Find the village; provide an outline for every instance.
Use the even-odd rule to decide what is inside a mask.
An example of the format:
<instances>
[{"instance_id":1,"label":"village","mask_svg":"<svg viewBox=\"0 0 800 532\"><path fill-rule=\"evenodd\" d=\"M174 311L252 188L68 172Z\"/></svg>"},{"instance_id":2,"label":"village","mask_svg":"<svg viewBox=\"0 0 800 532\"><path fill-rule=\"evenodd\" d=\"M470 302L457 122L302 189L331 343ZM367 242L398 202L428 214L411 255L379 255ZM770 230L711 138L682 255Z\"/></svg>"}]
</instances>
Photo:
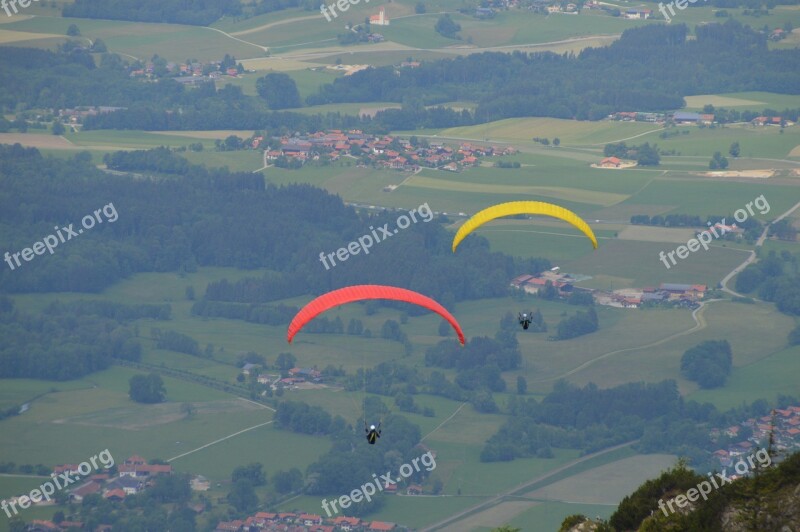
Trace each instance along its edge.
<instances>
[{"instance_id":1,"label":"village","mask_svg":"<svg viewBox=\"0 0 800 532\"><path fill-rule=\"evenodd\" d=\"M296 167L310 161L328 160L332 162L347 157L358 160L358 165L363 167L370 165L377 168L415 172L425 168L432 168L454 172L458 172L466 168L480 165L480 158L498 155L512 155L518 152L513 146L499 149L489 146L480 146L465 142L456 147L451 147L440 141L413 138L406 139L389 135L380 136L368 135L359 130L344 131L338 130L316 131L307 135L285 136L278 139L279 146L267 150L265 155L266 161L272 161L278 166ZM255 137L252 141L254 149L263 141L263 137Z\"/></svg>"},{"instance_id":2,"label":"village","mask_svg":"<svg viewBox=\"0 0 800 532\"><path fill-rule=\"evenodd\" d=\"M772 449L780 455L784 452L791 453L800 450L800 405L773 410L773 415L767 415L756 418L749 418L738 425L734 425L721 430L716 428L710 432L711 440L716 442L723 436L737 443L731 443L724 448L717 450L712 454L721 467L731 467L741 457L757 451L759 447L767 444L771 436L774 447ZM737 478L734 474L730 478Z\"/></svg>"},{"instance_id":3,"label":"village","mask_svg":"<svg viewBox=\"0 0 800 532\"><path fill-rule=\"evenodd\" d=\"M561 272L559 266L554 268L539 275L521 275L511 280L511 286L530 294L539 294L550 287L554 288L558 297L569 298L573 293L580 292L591 294L593 300L596 304L627 309L634 309L649 305L664 304L692 309L699 307L699 303L705 296L708 286L701 284L688 284L662 283L657 287L652 286L640 288L625 288L614 290L605 290L593 289L576 286L576 282L590 278Z\"/></svg>"},{"instance_id":4,"label":"village","mask_svg":"<svg viewBox=\"0 0 800 532\"><path fill-rule=\"evenodd\" d=\"M218 522L215 532L243 532L247 531L286 532L321 532L348 531L352 532L385 531L401 532L408 529L389 522L363 520L356 517L339 516L334 518L324 518L320 515L294 511L290 512L258 512L244 519ZM172 466L167 464L152 464L139 455L133 455L116 467L116 472L95 473L67 493L69 501L81 505L87 497L94 495L112 502L123 502L126 497L136 495L152 487L157 476L174 474ZM61 520L57 522L46 520L33 520L27 528L28 532L57 532L83 528L84 522ZM388 484L383 492L392 495L423 495L423 487L415 483L400 487L396 484ZM64 475L80 478L78 464L61 464L54 468L53 475ZM191 491L204 492L210 489L210 481L198 474L190 480ZM208 509L205 502L188 503L188 509L200 515ZM102 524L95 528L95 532L111 532L112 524ZM53 505L56 501L41 501L33 505ZM21 497L12 497L7 500L16 504Z\"/></svg>"}]
</instances>

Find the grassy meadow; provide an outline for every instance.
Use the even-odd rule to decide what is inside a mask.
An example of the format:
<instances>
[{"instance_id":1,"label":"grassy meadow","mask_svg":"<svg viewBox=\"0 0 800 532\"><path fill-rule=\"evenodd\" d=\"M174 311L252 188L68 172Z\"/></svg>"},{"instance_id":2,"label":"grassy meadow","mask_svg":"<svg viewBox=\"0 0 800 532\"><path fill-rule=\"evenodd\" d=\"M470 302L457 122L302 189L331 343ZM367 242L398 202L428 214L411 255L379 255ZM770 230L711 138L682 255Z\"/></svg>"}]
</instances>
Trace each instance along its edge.
<instances>
[{"instance_id":1,"label":"grassy meadow","mask_svg":"<svg viewBox=\"0 0 800 532\"><path fill-rule=\"evenodd\" d=\"M261 173L272 184L310 183L351 202L410 210L426 201L434 211L474 213L494 203L523 199L555 202L584 216L600 239L597 251L572 226L548 219L496 221L475 232L489 240L491 250L526 257L546 257L566 272L591 276L579 285L605 289L657 285L663 281L714 285L748 256L751 245L716 242L666 270L657 254L676 248L657 231L637 233L629 239L618 238L633 214L729 214L763 193L772 210L756 218L769 222L799 200L797 167L800 127L780 128L737 125L713 128L681 127L689 133L660 139L663 127L653 124L528 117L470 126L412 132L433 141L510 144L521 150L516 155L484 161L484 166L454 173L426 169L416 174L356 167L348 158L329 166L307 166L299 171L269 167ZM586 11L578 15L502 11L486 22L461 13L462 0L437 0L423 16L414 14L415 0L398 0L385 5L392 24L379 29L388 42L378 45L341 46L336 39L347 21L360 22L379 7L362 3L330 23L317 11L291 9L244 19L225 18L208 27L65 18L47 5L32 5L23 16L0 20L0 44L52 48L64 42L68 25L78 24L84 41L98 39L125 58L147 60L155 54L173 61L213 61L229 53L257 72L221 81L256 96L255 80L269 72L288 72L304 99L342 74L317 67L336 63L390 65L407 59L430 60L483 51L566 51L607 44L626 29L664 21L627 20ZM786 336L797 322L768 304L745 305L728 301L711 302L695 314L683 309L625 310L598 306L600 329L594 334L562 342L548 340L560 319L583 308L526 296L464 302L451 309L469 337L495 334L501 316L528 308L541 309L550 332L518 334L523 367L504 374L509 389L494 395L501 409L513 392L517 375L527 378L529 396L540 400L561 377L580 386L592 382L603 388L630 382L675 379L685 397L725 409L780 394L797 395L800 347L786 347ZM144 406L128 399L128 380L142 371L115 366L71 382L0 379L0 409L30 403L26 412L0 421L1 462L53 465L84 460L108 448L118 463L133 454L169 460L178 471L207 476L215 486L208 496L225 497L233 468L259 461L269 475L295 466L303 471L330 448L330 440L275 429L272 409L196 383L165 376L166 403ZM253 350L273 361L280 352L292 352L301 366L342 366L348 373L386 361L397 361L429 375L424 350L440 341L438 316L411 317L402 327L414 346L408 357L399 343L377 338L301 333L291 347L285 342L285 327L191 316L187 286L201 298L209 282L259 276L264 272L205 267L191 274L140 273L97 294L25 294L12 297L20 311L37 314L54 300L100 299L125 303L171 303L173 311L170 321L137 320L143 346L142 362L235 383L238 355ZM433 478L444 482L443 497L388 497L385 508L369 517L421 528L580 459L578 451L556 448L552 459L531 458L502 463L483 463L478 459L485 442L506 420L505 414L479 414L471 405L421 393L414 402L434 410L434 417L402 413L421 428L424 443L438 452ZM554 531L568 514L608 517L622 497L672 463L674 456L640 455L626 448L574 465L450 526L447 530L487 530L505 523ZM253 131L180 132L86 131L63 135L71 145L42 148L43 153L66 158L85 148L100 165L104 154L119 150L203 143L204 152L183 152L191 163L255 172L264 166L260 151L215 152L214 141L232 134L247 138ZM705 391L680 376L680 355L701 341L724 338L733 346L733 371L724 387ZM687 96L686 110L700 110L706 105L756 111L800 107L800 96L759 92ZM630 145L649 142L677 154L662 157L660 167L606 170L589 167L603 157L604 144L622 141ZM360 415L365 394L327 386L287 391L283 399L302 400L355 423ZM152 327L181 332L215 348L213 360L155 348L149 334ZM775 178L709 178L701 175L715 150L726 154L732 142L740 142L741 158L730 158L730 170L777 169ZM329 311L328 318L359 319L375 333L387 319L401 319L398 310L382 309L370 317L358 303ZM754 26L800 25L800 10L779 5L757 20L730 9L732 17ZM399 105L399 101L304 106L295 112L356 114ZM0 499L28 491L43 481L35 477L0 475ZM674 22L690 25L718 21L711 6L681 11ZM462 27L459 40L445 38L433 30L440 12L448 12ZM320 498L300 496L280 506L320 514ZM768 241L763 250L799 252L799 244ZM25 519L50 518L57 507L26 509ZM492 168L496 160L521 162L522 168L511 170ZM560 138L560 147L539 145L532 137ZM282 302L300 307L310 295ZM474 108L476 102L450 102L448 106ZM452 217L448 229L455 231L463 218ZM640 6L637 2L621 1L621 9ZM0 532L8 530L8 520L0 516ZM380 398L395 411L391 398Z\"/></svg>"}]
</instances>

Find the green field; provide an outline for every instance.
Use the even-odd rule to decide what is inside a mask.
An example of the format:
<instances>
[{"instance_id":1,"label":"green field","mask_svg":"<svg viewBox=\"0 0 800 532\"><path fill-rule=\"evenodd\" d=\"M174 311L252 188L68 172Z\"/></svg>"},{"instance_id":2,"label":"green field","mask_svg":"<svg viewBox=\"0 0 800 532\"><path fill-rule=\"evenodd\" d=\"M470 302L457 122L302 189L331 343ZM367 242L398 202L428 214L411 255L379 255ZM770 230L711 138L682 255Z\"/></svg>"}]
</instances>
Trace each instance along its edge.
<instances>
[{"instance_id":1,"label":"green field","mask_svg":"<svg viewBox=\"0 0 800 532\"><path fill-rule=\"evenodd\" d=\"M750 403L759 398L766 398L774 401L778 394L797 396L798 390L797 375L800 370L800 347L796 346L792 348L778 349L765 358L740 367L735 367L725 386L721 389L707 390L697 390L686 397L700 403L709 402L721 409L735 408L744 403ZM765 397L764 384L768 384L768 392Z\"/></svg>"},{"instance_id":2,"label":"green field","mask_svg":"<svg viewBox=\"0 0 800 532\"><path fill-rule=\"evenodd\" d=\"M592 122L550 118L511 118L483 124L445 129L439 135L443 137L468 138L479 140L490 138L494 141L528 141L535 136L551 139L558 137L563 145L596 145L600 147L608 142L614 142L650 131L657 131L661 129L658 125L639 122L624 122L602 121Z\"/></svg>"},{"instance_id":3,"label":"green field","mask_svg":"<svg viewBox=\"0 0 800 532\"><path fill-rule=\"evenodd\" d=\"M722 107L742 111L746 110L761 111L767 108L778 110L800 107L800 96L779 94L766 92L742 92L738 93L725 93L717 95L698 95L685 97L687 110L702 110L704 105L711 104L718 108Z\"/></svg>"},{"instance_id":4,"label":"green field","mask_svg":"<svg viewBox=\"0 0 800 532\"><path fill-rule=\"evenodd\" d=\"M617 238L633 214L729 215L763 193L771 207L759 220L770 221L798 202L800 179L789 171L796 168L800 126L784 128L731 125L716 128L680 127L689 133L661 139L662 127L654 124L527 117L463 127L406 132L454 146L467 142L515 146L516 155L484 159L481 166L456 173L425 169L416 174L356 167L352 159L294 170L263 166L262 151L217 152L213 140L252 132L220 131L205 132L85 131L64 135L76 149L42 148L43 153L66 158L85 148L97 164L111 151L202 143L205 151L180 153L194 164L262 174L270 184L310 183L352 202L407 210L427 202L432 210L449 213L451 233L469 215L497 202L525 199L555 202L584 216L600 240L596 251L574 227L552 219L501 220L484 225L475 234L487 239L491 250L524 257L546 257L565 272L589 276L580 286L602 289L653 286L666 282L716 284L747 257L752 245L718 241L667 270L659 260L659 252L675 250L679 243L657 242L657 231L636 233L637 241ZM360 23L379 8L362 2L330 24L317 10L290 9L248 18L225 18L209 27L63 18L48 6L32 6L24 18L0 23L0 40L14 46L52 47L63 42L68 25L77 23L84 39L100 39L127 59L218 60L230 53L255 72L220 81L255 97L257 79L271 71L285 71L295 80L302 100L343 74L319 67L336 63L392 65L408 59L431 60L486 51L564 51L605 44L627 29L663 21L628 20L594 12L543 15L521 10L502 11L485 21L457 11L468 6L461 0L436 0L424 15L414 15L416 0L399 0L385 4L392 25L377 29L388 41L378 45L341 46L336 38L348 21ZM787 347L787 335L798 322L766 303L746 305L725 300L709 303L694 315L687 309L627 310L598 306L599 331L567 341L548 340L562 318L584 308L518 295L453 304L451 309L469 338L494 335L504 313L539 308L549 328L547 333L518 333L522 367L503 373L508 389L493 395L502 413L515 391L516 377L526 377L529 397L540 401L559 379L606 388L630 382L675 379L684 398L726 409L782 394L797 395L800 347ZM0 410L28 403L28 410L0 421L0 462L53 465L84 460L107 448L118 463L133 454L169 460L177 471L207 476L215 487L205 495L214 501L226 497L233 468L259 461L269 475L294 467L304 470L332 447L329 439L276 429L272 409L216 389L165 375L166 402L154 405L135 404L128 396L129 378L144 372L119 365L70 382L0 379ZM390 496L381 512L367 517L421 528L506 492L514 492L496 505L457 522L482 531L506 523L523 529L556 530L568 514L609 517L621 498L674 461L670 455L638 455L629 446L575 465L523 489L518 487L581 458L579 451L553 447L554 457L487 463L479 461L486 440L508 420L506 414L480 414L469 404L421 393L414 396L415 404L434 410L431 417L399 411L391 397L379 397L391 410L419 426L424 444L437 452L431 479L444 482L441 496ZM401 327L413 344L408 356L400 343L384 339L304 332L287 346L285 326L267 326L236 320L193 317L185 288L192 287L200 300L209 282L262 276L265 270L202 268L192 274L152 273L134 275L99 294L25 294L12 296L18 310L36 315L54 300L100 299L126 303L170 303L173 315L166 321L136 319L144 364L187 372L234 385L240 356L251 350L273 362L280 352L291 352L302 366L341 366L347 373L394 360L425 375L440 369L426 366L425 350L442 340L435 314L410 317ZM679 374L682 354L702 341L721 339L732 344L734 368L724 387L705 391ZM360 423L366 394L325 384L311 389L287 390L282 398L316 405L352 424ZM740 110L800 108L800 96L758 92L687 96L687 110L700 110L707 104ZM659 167L606 170L589 167L603 157L604 144L622 141L630 145L650 142L677 155L663 156ZM702 177L715 150L726 154L732 142L740 142L741 158L729 158L731 170L777 170L771 179ZM211 360L156 348L151 328L181 332L215 349ZM375 334L387 319L401 320L400 310L383 308L368 316L362 303L329 310L327 318L358 319ZM800 10L780 5L756 20L730 8L733 17L754 27L800 26ZM367 102L300 107L292 112L356 114L400 106L400 102ZM44 479L0 474L0 498L30 491ZM673 22L690 25L719 21L711 6L681 11ZM445 38L433 30L440 12L448 12L462 27L459 40ZM321 514L321 497L299 496L279 506ZM760 253L800 250L798 243L767 241ZM26 509L24 519L50 518L57 507ZM560 146L541 146L532 137L560 138ZM301 306L312 298L308 295L274 303ZM495 161L522 163L518 170L493 168ZM476 102L460 101L442 105L474 109ZM620 9L642 6L637 2L622 1ZM0 532L8 530L8 520L0 517ZM271 486L258 490L264 501ZM452 381L456 370L442 370Z\"/></svg>"},{"instance_id":5,"label":"green field","mask_svg":"<svg viewBox=\"0 0 800 532\"><path fill-rule=\"evenodd\" d=\"M693 127L687 128L691 132L687 135L681 135L663 139L653 136L647 140L657 143L662 150L675 150L682 156L704 156L704 160L699 161L703 166L702 170L707 170L709 161L714 152L718 151L727 156L730 145L734 142L739 142L741 151L739 157L746 158L754 157L778 159L787 157L792 150L800 144L800 127L788 127L781 133L779 127L762 127L748 125L728 126L714 129ZM754 168L772 168L788 166L795 167L795 165L781 165L778 161L759 161L759 165ZM730 169L740 169L740 160L729 157ZM673 158L670 157L662 158L662 165Z\"/></svg>"},{"instance_id":6,"label":"green field","mask_svg":"<svg viewBox=\"0 0 800 532\"><path fill-rule=\"evenodd\" d=\"M145 60L157 54L170 60L182 62L189 58L201 60L221 60L225 53L241 58L262 56L264 52L260 47L231 39L220 32L207 28L195 26L88 19L71 19L56 17L36 17L2 25L2 30L65 35L69 25L73 23L78 25L83 36L92 39L101 38L106 44L109 51L125 54Z\"/></svg>"}]
</instances>

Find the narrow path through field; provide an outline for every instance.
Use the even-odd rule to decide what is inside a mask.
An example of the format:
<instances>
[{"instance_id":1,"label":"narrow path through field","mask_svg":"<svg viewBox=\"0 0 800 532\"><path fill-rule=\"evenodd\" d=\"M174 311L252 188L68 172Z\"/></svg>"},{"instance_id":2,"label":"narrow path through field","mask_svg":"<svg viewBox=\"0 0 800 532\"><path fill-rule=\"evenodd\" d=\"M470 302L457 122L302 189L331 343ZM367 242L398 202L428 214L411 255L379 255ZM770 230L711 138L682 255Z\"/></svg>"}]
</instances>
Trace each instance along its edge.
<instances>
[{"instance_id":1,"label":"narrow path through field","mask_svg":"<svg viewBox=\"0 0 800 532\"><path fill-rule=\"evenodd\" d=\"M244 35L261 31L268 28L285 24L294 23L294 22L312 19L316 19L318 17L315 15L307 15L309 16L296 17L264 24L260 26L250 29L232 32L229 35L237 36Z\"/></svg>"},{"instance_id":2,"label":"narrow path through field","mask_svg":"<svg viewBox=\"0 0 800 532\"><path fill-rule=\"evenodd\" d=\"M616 354L644 349L656 346L672 340L679 337L704 329L708 325L701 312L711 303L717 301L726 301L723 299L714 299L705 302L701 302L699 307L692 312L692 317L695 321L695 325L689 329L676 333L657 341L644 345L626 348L609 352L592 359L563 374L553 377L532 381L535 382L545 382L555 380L566 377L584 369L596 362Z\"/></svg>"},{"instance_id":3,"label":"narrow path through field","mask_svg":"<svg viewBox=\"0 0 800 532\"><path fill-rule=\"evenodd\" d=\"M233 35L218 29L217 28L205 27L206 29L218 32L227 37L233 40L252 46L256 47L260 49L265 52L269 50L269 48L252 42L246 41L237 37L233 36Z\"/></svg>"},{"instance_id":4,"label":"narrow path through field","mask_svg":"<svg viewBox=\"0 0 800 532\"><path fill-rule=\"evenodd\" d=\"M642 136L651 134L655 132L661 131L665 129L664 126L656 129L650 130L639 134L624 138L601 143L588 144L588 146L596 146L605 145L610 143L621 142L637 138Z\"/></svg>"},{"instance_id":5,"label":"narrow path through field","mask_svg":"<svg viewBox=\"0 0 800 532\"><path fill-rule=\"evenodd\" d=\"M423 437L422 437L420 441L423 441L429 436L435 432L455 416L456 416L461 409L468 403L464 401L453 413L453 414L446 419L431 431Z\"/></svg>"},{"instance_id":6,"label":"narrow path through field","mask_svg":"<svg viewBox=\"0 0 800 532\"><path fill-rule=\"evenodd\" d=\"M170 462L175 460L194 453L201 450L236 436L254 429L273 423L273 420L267 422L256 425L250 427L229 435L204 445L195 449L176 456L165 461Z\"/></svg>"},{"instance_id":7,"label":"narrow path through field","mask_svg":"<svg viewBox=\"0 0 800 532\"><path fill-rule=\"evenodd\" d=\"M513 495L517 492L525 490L531 486L558 474L563 471L580 463L609 453L633 444L639 440L634 440L629 442L623 443L574 460L564 465L510 489L493 497L487 501L482 502L448 517L443 520L421 529L420 532L430 532L458 522L463 518L471 514L489 509L491 507L495 506L505 498Z\"/></svg>"}]
</instances>

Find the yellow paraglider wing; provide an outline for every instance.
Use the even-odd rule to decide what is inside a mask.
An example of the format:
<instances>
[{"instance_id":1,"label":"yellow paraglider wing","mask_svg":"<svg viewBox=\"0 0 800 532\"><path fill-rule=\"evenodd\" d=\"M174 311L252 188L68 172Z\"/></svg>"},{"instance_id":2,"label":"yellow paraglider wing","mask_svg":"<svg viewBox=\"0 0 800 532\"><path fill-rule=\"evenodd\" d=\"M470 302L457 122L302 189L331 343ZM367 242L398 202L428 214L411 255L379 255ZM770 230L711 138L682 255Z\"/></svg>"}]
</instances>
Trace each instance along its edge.
<instances>
[{"instance_id":1,"label":"yellow paraglider wing","mask_svg":"<svg viewBox=\"0 0 800 532\"><path fill-rule=\"evenodd\" d=\"M598 246L597 240L590 226L582 219L571 211L560 206L548 203L535 201L515 201L492 206L477 213L468 219L458 230L452 244L453 253L461 241L470 233L485 223L500 217L521 214L539 214L558 218L571 224L585 234L591 241L595 250Z\"/></svg>"}]
</instances>

